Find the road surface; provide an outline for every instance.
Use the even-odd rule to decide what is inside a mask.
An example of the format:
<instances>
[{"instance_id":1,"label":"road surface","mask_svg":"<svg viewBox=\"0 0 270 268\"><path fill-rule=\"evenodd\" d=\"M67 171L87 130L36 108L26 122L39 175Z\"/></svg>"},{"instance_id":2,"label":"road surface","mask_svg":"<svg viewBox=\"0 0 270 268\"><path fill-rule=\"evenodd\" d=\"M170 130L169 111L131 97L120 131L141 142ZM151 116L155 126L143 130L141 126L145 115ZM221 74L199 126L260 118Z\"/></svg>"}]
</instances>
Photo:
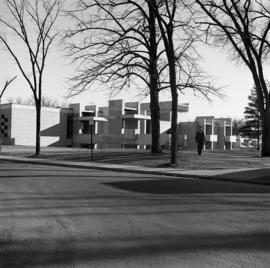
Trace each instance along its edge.
<instances>
[{"instance_id":1,"label":"road surface","mask_svg":"<svg viewBox=\"0 0 270 268\"><path fill-rule=\"evenodd\" d=\"M136 267L270 267L270 186L265 186L192 179L166 177L92 170L0 162L0 267Z\"/></svg>"}]
</instances>

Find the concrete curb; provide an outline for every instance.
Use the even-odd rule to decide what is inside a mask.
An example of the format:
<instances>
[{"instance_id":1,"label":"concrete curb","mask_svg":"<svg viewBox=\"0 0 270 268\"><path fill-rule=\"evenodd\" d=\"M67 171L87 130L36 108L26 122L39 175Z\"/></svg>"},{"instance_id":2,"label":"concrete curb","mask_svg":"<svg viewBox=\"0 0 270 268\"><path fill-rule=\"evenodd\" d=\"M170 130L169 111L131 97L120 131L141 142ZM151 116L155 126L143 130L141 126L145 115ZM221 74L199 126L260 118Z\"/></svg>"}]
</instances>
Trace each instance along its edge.
<instances>
[{"instance_id":1,"label":"concrete curb","mask_svg":"<svg viewBox=\"0 0 270 268\"><path fill-rule=\"evenodd\" d=\"M55 161L40 158L32 159L19 157L5 156L0 156L1 161L13 162L31 164L42 165L57 166L62 167L79 168L90 169L111 171L120 172L125 172L139 174L156 175L160 175L174 177L179 177L200 179L220 181L240 183L244 183L264 185L270 185L270 179L269 182L248 180L249 179L234 179L218 177L232 172L232 170L222 170L216 171L215 170L216 174L207 174L209 175L198 174L199 170L195 171L179 170L158 170L155 168L150 168L138 166L130 166L122 165L108 164L85 162L73 162L58 160L53 160ZM244 170L255 170L258 168L248 168L246 169L233 169L237 172L240 172Z\"/></svg>"}]
</instances>

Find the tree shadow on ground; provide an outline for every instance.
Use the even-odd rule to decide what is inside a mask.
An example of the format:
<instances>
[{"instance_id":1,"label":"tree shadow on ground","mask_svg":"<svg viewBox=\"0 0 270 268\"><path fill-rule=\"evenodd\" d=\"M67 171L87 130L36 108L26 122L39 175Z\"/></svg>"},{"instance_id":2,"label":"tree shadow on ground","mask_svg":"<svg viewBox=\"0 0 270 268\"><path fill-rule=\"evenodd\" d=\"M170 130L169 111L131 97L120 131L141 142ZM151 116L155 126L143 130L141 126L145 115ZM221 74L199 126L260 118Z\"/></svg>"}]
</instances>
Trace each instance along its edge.
<instances>
[{"instance_id":1,"label":"tree shadow on ground","mask_svg":"<svg viewBox=\"0 0 270 268\"><path fill-rule=\"evenodd\" d=\"M253 182L259 182L265 184L269 184L270 186L270 169L268 168L263 168L259 169L249 170L244 171L236 172L229 173L215 176L215 178L219 179L232 180L237 182L238 181L244 181L242 180Z\"/></svg>"},{"instance_id":2,"label":"tree shadow on ground","mask_svg":"<svg viewBox=\"0 0 270 268\"><path fill-rule=\"evenodd\" d=\"M26 267L35 267L39 266L46 267L50 267L56 265L61 265L61 267L65 267L84 263L90 265L86 267L94 267L97 262L105 263L109 264L113 260L117 260L138 259L139 262L143 258L151 258L155 263L155 256L165 256L169 254L179 255L200 252L219 251L240 251L249 253L254 252L267 253L270 249L270 233L258 231L259 232L245 233L240 234L232 233L196 233L185 235L181 235L177 234L147 235L139 237L131 236L118 238L114 236L98 237L92 236L76 238L72 238L72 240L56 238L51 240L47 239L7 240L0 241L0 263L1 267L17 268Z\"/></svg>"},{"instance_id":3,"label":"tree shadow on ground","mask_svg":"<svg viewBox=\"0 0 270 268\"><path fill-rule=\"evenodd\" d=\"M107 182L103 184L119 189L127 191L144 193L153 194L191 194L196 193L200 194L219 193L270 193L270 186L254 185L247 184L241 183L237 183L218 181L213 181L190 179L175 179L165 178L167 179L153 180L141 180L125 181Z\"/></svg>"}]
</instances>

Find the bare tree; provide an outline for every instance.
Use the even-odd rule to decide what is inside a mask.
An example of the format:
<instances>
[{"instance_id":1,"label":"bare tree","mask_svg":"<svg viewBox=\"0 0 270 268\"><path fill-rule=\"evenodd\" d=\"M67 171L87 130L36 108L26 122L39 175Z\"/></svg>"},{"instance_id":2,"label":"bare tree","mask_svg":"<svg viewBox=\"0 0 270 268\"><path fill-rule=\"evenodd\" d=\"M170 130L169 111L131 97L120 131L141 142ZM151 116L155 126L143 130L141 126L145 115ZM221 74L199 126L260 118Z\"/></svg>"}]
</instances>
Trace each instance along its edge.
<instances>
[{"instance_id":1,"label":"bare tree","mask_svg":"<svg viewBox=\"0 0 270 268\"><path fill-rule=\"evenodd\" d=\"M31 89L35 101L36 113L36 144L35 155L40 155L40 126L41 108L43 77L46 59L50 48L57 35L54 26L60 10L60 1L56 0L33 1L27 0L5 0L7 7L7 18L0 17L0 22L4 29L2 34L0 34L0 39L11 56L16 63L21 73ZM25 60L25 58L20 57L21 52L17 51L14 45L18 41L22 43L24 48L24 52L28 54L29 60ZM7 33L13 34L8 36Z\"/></svg>"},{"instance_id":2,"label":"bare tree","mask_svg":"<svg viewBox=\"0 0 270 268\"><path fill-rule=\"evenodd\" d=\"M99 82L110 90L112 94L116 94L122 90L132 85L143 91L146 95L150 94L150 103L152 134L152 140L151 153L161 153L159 137L160 137L160 113L159 104L160 76L158 68L160 65L162 52L157 48L161 38L156 31L157 28L154 14L149 4L143 0L137 1L117 0L119 1L99 0L90 1L82 0L78 0L78 6L68 13L76 20L76 28L68 31L65 39L68 40L68 47L69 51L68 55L72 57L74 63L79 66L76 74L72 79L72 83L71 94L77 94L83 91L90 89Z\"/></svg>"},{"instance_id":3,"label":"bare tree","mask_svg":"<svg viewBox=\"0 0 270 268\"><path fill-rule=\"evenodd\" d=\"M168 67L168 63L165 56L166 54L162 39L161 32L157 24L156 13L151 2L146 0L133 1L121 0L116 1L102 0L87 1L85 0L79 0L77 6L68 14L76 20L76 28L68 31L65 39L69 40L68 45L68 55L72 57L73 61L78 67L77 72L72 79L71 94L77 94L81 92L98 86L97 81L112 91L117 93L132 84L138 87L142 84L137 81L142 81L145 86L143 89L146 94L150 93L150 102L152 133L152 153L156 153L160 152L160 145L159 141L160 131L159 91L170 88ZM177 65L177 89L182 90L187 87L187 84L195 90L200 90L203 94L207 96L210 87L205 84L205 88L198 86L197 80L202 80L202 73L194 63L195 61L190 52L193 41L182 38L181 45L177 44L177 48L178 52L175 61Z\"/></svg>"},{"instance_id":4,"label":"bare tree","mask_svg":"<svg viewBox=\"0 0 270 268\"><path fill-rule=\"evenodd\" d=\"M270 47L270 2L263 0L245 0L241 1L237 0L221 0L217 1L203 0L194 0L206 16L205 18L200 17L197 21L201 24L203 32L205 31L207 41L211 40L215 43L228 48L233 59L244 64L249 69L254 81L263 128L262 133L262 147L261 156L270 156L270 94L265 77L265 68L268 55L269 57Z\"/></svg>"},{"instance_id":5,"label":"bare tree","mask_svg":"<svg viewBox=\"0 0 270 268\"><path fill-rule=\"evenodd\" d=\"M195 93L200 92L210 101L210 94L222 96L218 89L204 76L204 72L201 71L198 64L199 55L194 44L199 40L197 34L194 34L195 28L191 23L193 17L193 13L189 6L185 4L182 0L158 0L147 0L154 12L161 34L165 50L167 61L167 67L169 79L167 85L170 89L172 101L171 137L171 158L170 163L172 167L177 166L177 140L178 136L177 132L178 114L178 93L191 88Z\"/></svg>"}]
</instances>

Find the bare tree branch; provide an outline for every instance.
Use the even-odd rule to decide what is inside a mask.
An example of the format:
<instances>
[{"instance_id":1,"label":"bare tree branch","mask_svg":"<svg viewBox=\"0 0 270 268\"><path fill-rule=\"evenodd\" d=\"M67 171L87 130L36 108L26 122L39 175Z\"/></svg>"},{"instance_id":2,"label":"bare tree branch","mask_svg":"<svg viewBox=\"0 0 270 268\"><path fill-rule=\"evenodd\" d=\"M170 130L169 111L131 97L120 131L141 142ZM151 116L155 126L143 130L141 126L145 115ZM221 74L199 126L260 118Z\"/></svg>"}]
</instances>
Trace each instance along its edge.
<instances>
[{"instance_id":1,"label":"bare tree branch","mask_svg":"<svg viewBox=\"0 0 270 268\"><path fill-rule=\"evenodd\" d=\"M1 103L1 99L4 93L8 87L17 77L18 76L15 76L11 78L7 80L6 80L5 84L2 89L0 95L0 105Z\"/></svg>"},{"instance_id":2,"label":"bare tree branch","mask_svg":"<svg viewBox=\"0 0 270 268\"><path fill-rule=\"evenodd\" d=\"M206 16L203 21L200 17L198 21L202 27L207 26L203 29L206 35L216 43L221 42L225 46L229 48L234 59L239 61L239 58L249 69L255 84L257 97L258 97L259 108L263 123L262 156L270 156L270 91L265 79L265 65L270 52L270 1L258 0L253 1L249 0L242 1L232 0L222 0L216 1L204 0L195 0L195 3L199 6Z\"/></svg>"}]
</instances>

